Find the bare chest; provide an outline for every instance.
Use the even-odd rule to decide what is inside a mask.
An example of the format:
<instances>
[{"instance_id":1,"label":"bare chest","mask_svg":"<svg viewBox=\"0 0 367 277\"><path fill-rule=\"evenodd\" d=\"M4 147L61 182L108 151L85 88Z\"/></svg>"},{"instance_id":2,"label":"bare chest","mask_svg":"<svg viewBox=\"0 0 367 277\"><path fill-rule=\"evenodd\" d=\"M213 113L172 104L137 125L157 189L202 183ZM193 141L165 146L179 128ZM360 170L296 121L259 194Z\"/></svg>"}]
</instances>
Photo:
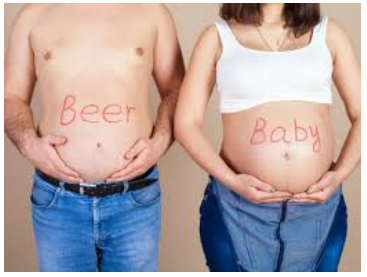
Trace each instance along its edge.
<instances>
[{"instance_id":1,"label":"bare chest","mask_svg":"<svg viewBox=\"0 0 367 277\"><path fill-rule=\"evenodd\" d=\"M93 68L97 68L102 71L110 71L117 72L126 68L133 69L151 69L155 36L155 30L153 25L141 18L137 11L115 11L111 8L98 10L69 9L61 7L52 10L44 17L34 29L31 35L31 42L35 57L36 69L39 74L49 71L66 72L73 74Z\"/></svg>"}]
</instances>

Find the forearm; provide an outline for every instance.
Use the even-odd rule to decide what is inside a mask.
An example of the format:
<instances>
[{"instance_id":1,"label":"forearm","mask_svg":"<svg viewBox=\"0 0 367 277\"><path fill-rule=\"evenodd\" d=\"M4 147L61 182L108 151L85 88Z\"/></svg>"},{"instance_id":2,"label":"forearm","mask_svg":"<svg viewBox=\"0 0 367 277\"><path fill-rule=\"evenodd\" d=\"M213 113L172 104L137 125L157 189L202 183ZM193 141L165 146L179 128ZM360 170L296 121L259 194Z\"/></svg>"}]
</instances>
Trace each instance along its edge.
<instances>
[{"instance_id":1,"label":"forearm","mask_svg":"<svg viewBox=\"0 0 367 277\"><path fill-rule=\"evenodd\" d=\"M163 154L170 147L174 140L173 131L173 125L175 110L177 102L177 97L173 92L165 98L163 98L159 106L157 117L153 133L152 138L159 143L163 150Z\"/></svg>"},{"instance_id":2,"label":"forearm","mask_svg":"<svg viewBox=\"0 0 367 277\"><path fill-rule=\"evenodd\" d=\"M29 105L21 100L15 99L4 99L4 125L5 133L22 154L24 154L24 148L27 138L33 137L37 137L32 112Z\"/></svg>"},{"instance_id":3,"label":"forearm","mask_svg":"<svg viewBox=\"0 0 367 277\"><path fill-rule=\"evenodd\" d=\"M361 159L361 117L359 116L352 124L352 126L349 132L340 154L336 163L334 169L339 175L341 180L345 180L352 172L360 161Z\"/></svg>"},{"instance_id":4,"label":"forearm","mask_svg":"<svg viewBox=\"0 0 367 277\"><path fill-rule=\"evenodd\" d=\"M192 158L207 172L226 185L230 188L236 191L236 182L235 180L236 176L235 172L231 169L229 167L225 162L218 154L215 150L211 143L204 135L200 127L198 126L192 126L183 125L179 126L176 126L176 138L179 142L187 151Z\"/></svg>"}]
</instances>

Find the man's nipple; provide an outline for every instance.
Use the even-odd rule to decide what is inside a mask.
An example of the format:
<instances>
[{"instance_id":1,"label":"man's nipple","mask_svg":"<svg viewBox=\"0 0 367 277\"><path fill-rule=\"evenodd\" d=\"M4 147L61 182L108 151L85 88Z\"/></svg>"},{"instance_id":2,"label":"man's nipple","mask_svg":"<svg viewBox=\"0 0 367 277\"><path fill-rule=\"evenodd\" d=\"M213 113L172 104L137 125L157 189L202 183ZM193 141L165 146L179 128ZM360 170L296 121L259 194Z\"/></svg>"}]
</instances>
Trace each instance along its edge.
<instances>
[{"instance_id":1,"label":"man's nipple","mask_svg":"<svg viewBox=\"0 0 367 277\"><path fill-rule=\"evenodd\" d=\"M144 54L144 49L140 47L137 47L135 50L136 55L139 56L143 56Z\"/></svg>"},{"instance_id":2,"label":"man's nipple","mask_svg":"<svg viewBox=\"0 0 367 277\"><path fill-rule=\"evenodd\" d=\"M52 55L51 51L47 51L44 55L43 57L45 61L47 61L51 60L52 56Z\"/></svg>"}]
</instances>

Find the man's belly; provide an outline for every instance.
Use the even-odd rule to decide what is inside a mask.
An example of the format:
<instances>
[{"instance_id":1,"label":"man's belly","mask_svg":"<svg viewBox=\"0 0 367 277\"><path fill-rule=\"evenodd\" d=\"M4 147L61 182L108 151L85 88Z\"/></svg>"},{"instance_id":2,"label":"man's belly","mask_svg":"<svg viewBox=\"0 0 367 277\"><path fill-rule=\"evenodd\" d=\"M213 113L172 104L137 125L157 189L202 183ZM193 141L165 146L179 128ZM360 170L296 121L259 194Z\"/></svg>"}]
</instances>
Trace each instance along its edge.
<instances>
[{"instance_id":1,"label":"man's belly","mask_svg":"<svg viewBox=\"0 0 367 277\"><path fill-rule=\"evenodd\" d=\"M116 97L108 97L108 95L103 96L98 99L90 100L89 97L80 97L67 94L56 101L52 109L45 108L39 127L39 131L41 135L52 134L67 137L67 143L56 148L60 157L70 168L80 173L82 178L86 181L104 181L113 173L127 165L130 162L124 158L126 151L132 147L138 139L150 137L153 126L153 122L149 112L147 101L140 100L133 97Z\"/></svg>"},{"instance_id":2,"label":"man's belly","mask_svg":"<svg viewBox=\"0 0 367 277\"><path fill-rule=\"evenodd\" d=\"M277 189L294 193L305 191L309 186L318 181L323 174L328 170L333 160L334 152L334 136L330 120L328 105L299 102L280 102L266 104L243 112L223 115L224 131L224 139L222 149L222 156L236 172L250 174L272 185Z\"/></svg>"}]
</instances>

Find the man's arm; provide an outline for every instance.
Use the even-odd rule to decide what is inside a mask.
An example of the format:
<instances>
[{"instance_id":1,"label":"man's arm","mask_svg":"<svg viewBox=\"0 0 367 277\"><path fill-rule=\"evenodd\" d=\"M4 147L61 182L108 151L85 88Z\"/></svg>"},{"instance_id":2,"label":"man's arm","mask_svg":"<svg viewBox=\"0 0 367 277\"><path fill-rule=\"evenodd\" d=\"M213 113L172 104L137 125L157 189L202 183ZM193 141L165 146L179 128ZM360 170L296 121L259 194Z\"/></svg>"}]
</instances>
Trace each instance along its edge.
<instances>
[{"instance_id":1,"label":"man's arm","mask_svg":"<svg viewBox=\"0 0 367 277\"><path fill-rule=\"evenodd\" d=\"M30 41L30 35L31 29L43 8L43 4L29 4L24 7L18 15L12 29L8 51L6 56L4 69L5 73L4 100L4 124L5 132L9 138L25 157L28 158L33 165L46 173L59 179L74 182L81 181L78 173L68 168L60 158L55 147L66 143L66 138L49 135L39 138L36 131L30 106L32 95L36 80L36 76L34 62L34 57Z\"/></svg>"},{"instance_id":2,"label":"man's arm","mask_svg":"<svg viewBox=\"0 0 367 277\"><path fill-rule=\"evenodd\" d=\"M151 138L140 138L131 149L125 153L125 158L132 161L127 167L120 171L113 174L107 181L115 181L121 179L130 179L144 172L156 163L159 158L165 153L173 141L173 127L174 115L178 96L185 72L184 62L179 44L175 26L173 19L169 11L164 4L156 4L153 9L151 6L149 12L153 14L153 24L156 24L156 37L154 49L153 76L161 98L157 116L153 133Z\"/></svg>"},{"instance_id":3,"label":"man's arm","mask_svg":"<svg viewBox=\"0 0 367 277\"><path fill-rule=\"evenodd\" d=\"M30 30L33 20L33 16L30 12L31 7L27 5L19 14L13 26L8 47L8 52L6 56L4 69L5 73L4 84L4 113L5 121L4 125L6 134L19 150L24 154L24 145L28 137L36 137L36 133L32 113L30 107L30 103L36 79L33 58L33 54L30 43Z\"/></svg>"},{"instance_id":4,"label":"man's arm","mask_svg":"<svg viewBox=\"0 0 367 277\"><path fill-rule=\"evenodd\" d=\"M161 97L161 101L158 112L153 135L153 139L161 141L163 150L167 150L173 141L173 125L175 110L181 85L184 77L185 71L183 59L177 36L174 22L168 10L163 3L161 4L158 25L158 30L155 48L154 51L154 64L153 75Z\"/></svg>"}]
</instances>

